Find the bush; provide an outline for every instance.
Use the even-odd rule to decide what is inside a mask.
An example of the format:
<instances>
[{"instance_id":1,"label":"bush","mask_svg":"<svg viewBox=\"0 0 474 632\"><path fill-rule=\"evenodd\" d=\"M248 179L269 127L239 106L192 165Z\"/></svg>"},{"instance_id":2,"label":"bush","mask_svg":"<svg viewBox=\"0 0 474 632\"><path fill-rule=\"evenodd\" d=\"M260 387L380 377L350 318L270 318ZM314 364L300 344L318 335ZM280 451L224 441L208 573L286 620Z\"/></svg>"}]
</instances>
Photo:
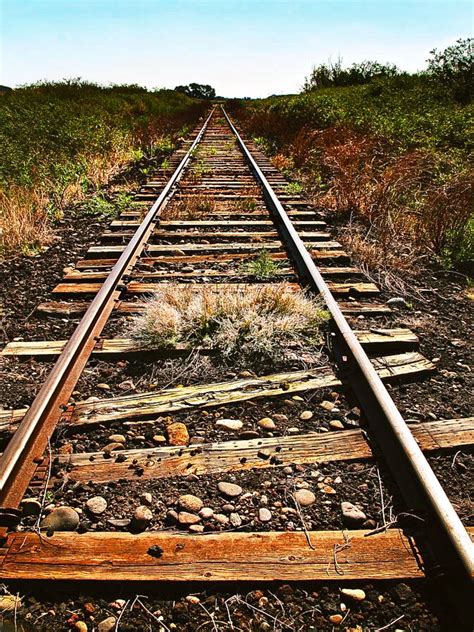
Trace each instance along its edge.
<instances>
[{"instance_id":1,"label":"bush","mask_svg":"<svg viewBox=\"0 0 474 632\"><path fill-rule=\"evenodd\" d=\"M474 88L474 39L468 38L466 39L460 39L453 45L440 52L435 49L431 52L431 57L428 61L428 73L434 81L450 91L455 99L462 103L468 103L472 101Z\"/></svg>"},{"instance_id":2,"label":"bush","mask_svg":"<svg viewBox=\"0 0 474 632\"><path fill-rule=\"evenodd\" d=\"M295 291L287 284L252 286L246 287L244 292L237 287L224 289L218 292L205 286L185 288L171 284L157 289L155 296L148 304L144 313L135 319L131 334L144 348L165 349L180 344L189 349L203 346L216 350L223 360L268 362L281 360L290 346L305 343L313 344L320 341L320 327L327 317L318 300L308 297L301 290Z\"/></svg>"}]
</instances>

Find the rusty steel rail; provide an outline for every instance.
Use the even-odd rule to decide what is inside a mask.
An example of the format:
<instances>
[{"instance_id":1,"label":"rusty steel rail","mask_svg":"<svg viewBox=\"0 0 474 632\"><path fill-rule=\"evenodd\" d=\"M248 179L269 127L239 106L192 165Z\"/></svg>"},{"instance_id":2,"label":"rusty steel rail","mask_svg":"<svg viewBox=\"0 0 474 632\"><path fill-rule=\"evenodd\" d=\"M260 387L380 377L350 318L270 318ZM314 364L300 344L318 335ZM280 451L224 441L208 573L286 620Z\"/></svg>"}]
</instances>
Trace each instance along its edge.
<instances>
[{"instance_id":1,"label":"rusty steel rail","mask_svg":"<svg viewBox=\"0 0 474 632\"><path fill-rule=\"evenodd\" d=\"M336 352L338 368L356 396L392 474L407 504L420 519L414 518L415 531L422 531L430 545L429 550L425 551L426 558L432 562L425 570L433 575L447 575L461 582L461 592L466 596L472 588L472 580L474 573L474 547L468 534L442 487L402 416L351 328L308 251L302 241L278 198L222 106L224 115L250 167L261 186L268 205L282 234L282 238L300 273L312 289L322 296L331 315L337 343ZM462 605L467 609L467 601Z\"/></svg>"},{"instance_id":2,"label":"rusty steel rail","mask_svg":"<svg viewBox=\"0 0 474 632\"><path fill-rule=\"evenodd\" d=\"M201 140L214 111L213 109L205 121L194 141L161 193L154 203L94 298L26 414L17 430L9 442L0 460L0 526L7 527L12 526L18 521L20 514L17 508L38 464L41 460L48 445L49 439L61 416L78 379L107 320L120 294L120 285L122 278L134 263L143 249L150 234L159 218L160 211L173 193L172 189L182 174L196 147Z\"/></svg>"}]
</instances>

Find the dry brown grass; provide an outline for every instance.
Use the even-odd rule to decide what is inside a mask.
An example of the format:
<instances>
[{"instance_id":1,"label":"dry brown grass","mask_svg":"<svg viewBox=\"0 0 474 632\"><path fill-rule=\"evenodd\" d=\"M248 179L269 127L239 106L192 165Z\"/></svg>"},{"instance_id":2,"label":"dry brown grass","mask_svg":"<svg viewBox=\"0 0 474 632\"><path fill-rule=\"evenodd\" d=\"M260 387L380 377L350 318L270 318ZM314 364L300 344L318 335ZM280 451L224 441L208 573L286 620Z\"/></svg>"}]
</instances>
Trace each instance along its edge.
<instances>
[{"instance_id":1,"label":"dry brown grass","mask_svg":"<svg viewBox=\"0 0 474 632\"><path fill-rule=\"evenodd\" d=\"M44 246L50 243L53 239L47 209L49 201L47 196L41 191L13 185L6 191L0 191L0 253L20 253L28 255L35 254Z\"/></svg>"},{"instance_id":2,"label":"dry brown grass","mask_svg":"<svg viewBox=\"0 0 474 632\"><path fill-rule=\"evenodd\" d=\"M283 358L290 345L319 341L321 324L326 320L326 313L322 310L320 301L309 297L300 290L296 291L287 283L273 285L247 286L244 291L240 288L227 288L217 291L205 286L194 286L186 288L172 284L158 288L154 298L150 301L145 312L135 319L131 335L146 348L168 348L181 343L190 349L202 346L216 350L222 359L272 361Z\"/></svg>"},{"instance_id":3,"label":"dry brown grass","mask_svg":"<svg viewBox=\"0 0 474 632\"><path fill-rule=\"evenodd\" d=\"M212 195L204 194L196 194L184 199L173 201L165 208L161 216L161 220L197 220L212 214L216 211L216 203L215 199Z\"/></svg>"}]
</instances>

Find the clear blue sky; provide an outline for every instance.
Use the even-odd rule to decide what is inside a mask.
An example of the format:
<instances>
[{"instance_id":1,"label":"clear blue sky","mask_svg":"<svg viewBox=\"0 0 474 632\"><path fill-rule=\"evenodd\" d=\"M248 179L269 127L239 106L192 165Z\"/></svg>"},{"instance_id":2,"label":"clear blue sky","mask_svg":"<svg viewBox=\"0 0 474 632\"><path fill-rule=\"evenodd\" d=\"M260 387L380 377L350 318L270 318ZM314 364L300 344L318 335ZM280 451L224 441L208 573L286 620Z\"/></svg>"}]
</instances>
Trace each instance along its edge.
<instances>
[{"instance_id":1,"label":"clear blue sky","mask_svg":"<svg viewBox=\"0 0 474 632\"><path fill-rule=\"evenodd\" d=\"M297 91L314 64L341 55L346 63L368 59L393 62L408 70L421 69L431 48L443 48L458 38L472 35L472 0L331 0L1 0L1 84L13 86L44 79L54 80L78 77L102 83L136 83L150 87L169 87L193 81L212 84L219 94L226 96L259 96Z\"/></svg>"}]
</instances>

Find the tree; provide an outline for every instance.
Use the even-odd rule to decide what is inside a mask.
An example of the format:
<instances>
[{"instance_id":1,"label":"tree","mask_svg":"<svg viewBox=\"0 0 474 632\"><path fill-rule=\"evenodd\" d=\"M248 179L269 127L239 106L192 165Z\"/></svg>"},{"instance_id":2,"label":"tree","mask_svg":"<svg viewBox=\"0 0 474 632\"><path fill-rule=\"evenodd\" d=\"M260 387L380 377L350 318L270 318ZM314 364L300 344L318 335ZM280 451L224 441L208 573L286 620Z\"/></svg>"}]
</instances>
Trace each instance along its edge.
<instances>
[{"instance_id":1,"label":"tree","mask_svg":"<svg viewBox=\"0 0 474 632\"><path fill-rule=\"evenodd\" d=\"M206 99L212 99L216 97L215 89L210 86L206 84L190 83L191 84L180 86L176 86L174 91L180 92L188 96L193 98Z\"/></svg>"},{"instance_id":2,"label":"tree","mask_svg":"<svg viewBox=\"0 0 474 632\"><path fill-rule=\"evenodd\" d=\"M365 84L369 83L375 79L391 77L398 75L399 71L395 65L391 64L382 64L378 62L368 60L353 64L349 67L344 68L342 58L339 57L335 62L329 61L313 68L311 75L306 80L304 86L304 91L309 91L314 89L334 86L338 87Z\"/></svg>"},{"instance_id":3,"label":"tree","mask_svg":"<svg viewBox=\"0 0 474 632\"><path fill-rule=\"evenodd\" d=\"M452 94L455 99L463 103L468 103L473 99L474 81L474 38L458 39L455 44L446 48L444 51L440 52L435 49L429 52L433 56L428 60L428 73L435 82L448 89Z\"/></svg>"}]
</instances>

